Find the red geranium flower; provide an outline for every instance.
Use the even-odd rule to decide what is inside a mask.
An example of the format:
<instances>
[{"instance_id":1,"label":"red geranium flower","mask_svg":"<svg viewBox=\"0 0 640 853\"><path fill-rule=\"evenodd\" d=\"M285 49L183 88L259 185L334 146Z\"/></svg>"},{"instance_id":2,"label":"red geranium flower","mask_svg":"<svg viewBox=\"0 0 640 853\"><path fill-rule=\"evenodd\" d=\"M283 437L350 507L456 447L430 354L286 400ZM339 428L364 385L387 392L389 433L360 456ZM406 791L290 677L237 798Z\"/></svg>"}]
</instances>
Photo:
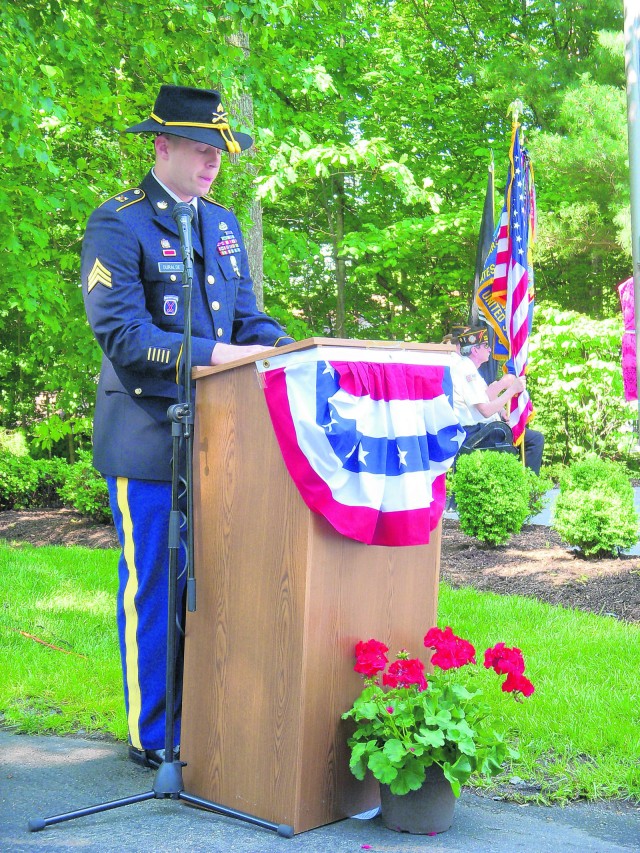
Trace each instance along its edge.
<instances>
[{"instance_id":1,"label":"red geranium flower","mask_svg":"<svg viewBox=\"0 0 640 853\"><path fill-rule=\"evenodd\" d=\"M526 697L530 696L534 691L535 689L531 681L522 674L514 673L509 673L502 686L502 691L506 692L519 693Z\"/></svg>"},{"instance_id":2,"label":"red geranium flower","mask_svg":"<svg viewBox=\"0 0 640 853\"><path fill-rule=\"evenodd\" d=\"M355 649L356 663L354 667L355 671L368 677L374 677L385 668L388 662L386 655L389 649L386 645L374 639L365 642L359 641Z\"/></svg>"},{"instance_id":3,"label":"red geranium flower","mask_svg":"<svg viewBox=\"0 0 640 853\"><path fill-rule=\"evenodd\" d=\"M502 642L486 650L485 654L484 665L487 668L493 668L497 674L509 674L522 675L525 669L525 665L521 650L515 647L511 648L507 647Z\"/></svg>"},{"instance_id":4,"label":"red geranium flower","mask_svg":"<svg viewBox=\"0 0 640 853\"><path fill-rule=\"evenodd\" d=\"M431 659L431 663L444 670L461 667L470 663L475 663L475 649L471 643L453 634L452 630L448 625L444 630L433 628L429 630L424 638L424 647L436 649Z\"/></svg>"},{"instance_id":5,"label":"red geranium flower","mask_svg":"<svg viewBox=\"0 0 640 853\"><path fill-rule=\"evenodd\" d=\"M425 690L428 686L424 676L424 663L418 659L401 659L396 661L389 666L388 672L383 675L383 685L394 688L399 687L407 687L416 685L420 691Z\"/></svg>"}]
</instances>

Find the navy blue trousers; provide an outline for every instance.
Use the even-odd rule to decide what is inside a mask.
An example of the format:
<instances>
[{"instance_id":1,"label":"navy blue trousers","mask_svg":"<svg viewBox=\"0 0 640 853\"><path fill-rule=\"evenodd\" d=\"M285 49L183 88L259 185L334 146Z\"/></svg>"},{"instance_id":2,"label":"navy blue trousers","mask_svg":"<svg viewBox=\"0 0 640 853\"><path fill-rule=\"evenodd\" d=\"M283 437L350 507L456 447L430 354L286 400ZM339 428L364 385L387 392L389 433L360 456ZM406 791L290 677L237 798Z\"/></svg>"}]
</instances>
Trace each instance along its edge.
<instances>
[{"instance_id":1,"label":"navy blue trousers","mask_svg":"<svg viewBox=\"0 0 640 853\"><path fill-rule=\"evenodd\" d=\"M171 509L171 482L166 482L107 477L111 508L122 551L119 562L119 585L117 599L117 617L126 710L130 743L138 749L162 749L165 743L165 722L169 559L168 540L169 517ZM176 721L174 745L179 745L179 713L181 698L185 576L184 567L185 548L180 548L176 615L180 625L176 647Z\"/></svg>"}]
</instances>

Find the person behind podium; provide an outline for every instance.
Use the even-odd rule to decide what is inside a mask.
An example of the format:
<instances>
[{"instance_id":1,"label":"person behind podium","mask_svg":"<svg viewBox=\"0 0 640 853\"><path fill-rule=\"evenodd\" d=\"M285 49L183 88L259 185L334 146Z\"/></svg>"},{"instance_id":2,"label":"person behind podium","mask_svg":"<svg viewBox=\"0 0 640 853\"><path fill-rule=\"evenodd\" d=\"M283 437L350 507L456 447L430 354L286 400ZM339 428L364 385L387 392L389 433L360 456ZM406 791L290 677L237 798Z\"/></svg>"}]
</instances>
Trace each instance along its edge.
<instances>
[{"instance_id":1,"label":"person behind podium","mask_svg":"<svg viewBox=\"0 0 640 853\"><path fill-rule=\"evenodd\" d=\"M222 151L236 154L252 145L251 136L231 130L218 91L163 84L149 117L126 132L151 135L156 163L138 186L121 190L95 210L89 218L82 246L81 275L86 314L103 354L95 408L93 446L95 467L106 477L113 517L121 545L117 616L129 737L129 757L142 766L159 767L165 740L165 690L169 514L171 507L171 423L166 410L177 401L184 326L181 251L178 228L171 214L177 201L193 205L192 365L218 365L293 341L273 319L258 310L242 235L235 215L207 195L221 168ZM180 571L178 601L183 599L185 572ZM179 745L179 707L176 712L175 745ZM177 652L176 670L180 673L182 649Z\"/></svg>"},{"instance_id":2,"label":"person behind podium","mask_svg":"<svg viewBox=\"0 0 640 853\"><path fill-rule=\"evenodd\" d=\"M453 359L451 366L454 410L469 439L486 424L500 420L503 415L506 419L506 406L512 398L525 389L525 378L506 373L498 380L488 385L479 372L480 366L488 361L491 351L486 327L466 329L457 335L457 342L460 347L460 357ZM526 428L524 437L525 464L538 475L540 471L544 445L544 435L538 431ZM489 437L487 441L481 445L486 449L491 446Z\"/></svg>"}]
</instances>

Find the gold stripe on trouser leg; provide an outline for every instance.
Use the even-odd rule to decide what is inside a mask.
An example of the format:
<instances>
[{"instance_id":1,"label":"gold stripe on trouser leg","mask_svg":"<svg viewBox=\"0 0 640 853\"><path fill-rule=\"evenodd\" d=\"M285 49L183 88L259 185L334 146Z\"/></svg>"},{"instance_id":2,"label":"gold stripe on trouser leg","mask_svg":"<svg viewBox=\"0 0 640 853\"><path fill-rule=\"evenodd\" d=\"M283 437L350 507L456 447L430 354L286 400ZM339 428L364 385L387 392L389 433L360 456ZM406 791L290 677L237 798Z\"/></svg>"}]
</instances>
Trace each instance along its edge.
<instances>
[{"instance_id":1,"label":"gold stripe on trouser leg","mask_svg":"<svg viewBox=\"0 0 640 853\"><path fill-rule=\"evenodd\" d=\"M126 676L128 700L128 728L132 746L138 749L142 748L139 730L139 721L141 710L141 698L139 674L137 634L138 624L138 616L134 599L138 589L138 582L135 558L135 549L133 535L133 526L128 499L128 478L117 477L117 499L122 518L124 543L123 552L128 571L128 577L124 592L125 644Z\"/></svg>"}]
</instances>

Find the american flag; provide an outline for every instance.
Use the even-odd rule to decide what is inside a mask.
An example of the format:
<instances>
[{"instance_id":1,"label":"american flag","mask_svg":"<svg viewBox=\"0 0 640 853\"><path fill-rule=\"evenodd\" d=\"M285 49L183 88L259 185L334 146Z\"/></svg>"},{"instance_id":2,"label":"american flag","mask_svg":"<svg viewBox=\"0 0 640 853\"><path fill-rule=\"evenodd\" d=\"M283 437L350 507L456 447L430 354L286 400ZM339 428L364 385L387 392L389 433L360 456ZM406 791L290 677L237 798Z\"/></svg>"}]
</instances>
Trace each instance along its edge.
<instances>
[{"instance_id":1,"label":"american flag","mask_svg":"<svg viewBox=\"0 0 640 853\"><path fill-rule=\"evenodd\" d=\"M516 122L513 127L510 155L510 163L504 205L499 226L497 247L491 292L493 302L505 305L504 320L504 335L508 343L508 354L506 365L508 372L520 377L525 376L528 357L528 342L531 329L534 303L533 276L530 249L535 229L535 194L532 170L527 151L521 146L520 125ZM527 390L512 398L509 422L512 429L515 443L519 444L523 437L526 425L534 411Z\"/></svg>"},{"instance_id":2,"label":"american flag","mask_svg":"<svg viewBox=\"0 0 640 853\"><path fill-rule=\"evenodd\" d=\"M321 356L312 350L272 357L266 367L257 362L275 434L286 466L307 506L325 517L340 534L367 544L393 546L427 544L445 508L445 472L451 467L465 435L452 408L452 388L448 357L437 353L402 353L401 360L389 352L369 350L364 358L357 356L353 348L327 348Z\"/></svg>"}]
</instances>

